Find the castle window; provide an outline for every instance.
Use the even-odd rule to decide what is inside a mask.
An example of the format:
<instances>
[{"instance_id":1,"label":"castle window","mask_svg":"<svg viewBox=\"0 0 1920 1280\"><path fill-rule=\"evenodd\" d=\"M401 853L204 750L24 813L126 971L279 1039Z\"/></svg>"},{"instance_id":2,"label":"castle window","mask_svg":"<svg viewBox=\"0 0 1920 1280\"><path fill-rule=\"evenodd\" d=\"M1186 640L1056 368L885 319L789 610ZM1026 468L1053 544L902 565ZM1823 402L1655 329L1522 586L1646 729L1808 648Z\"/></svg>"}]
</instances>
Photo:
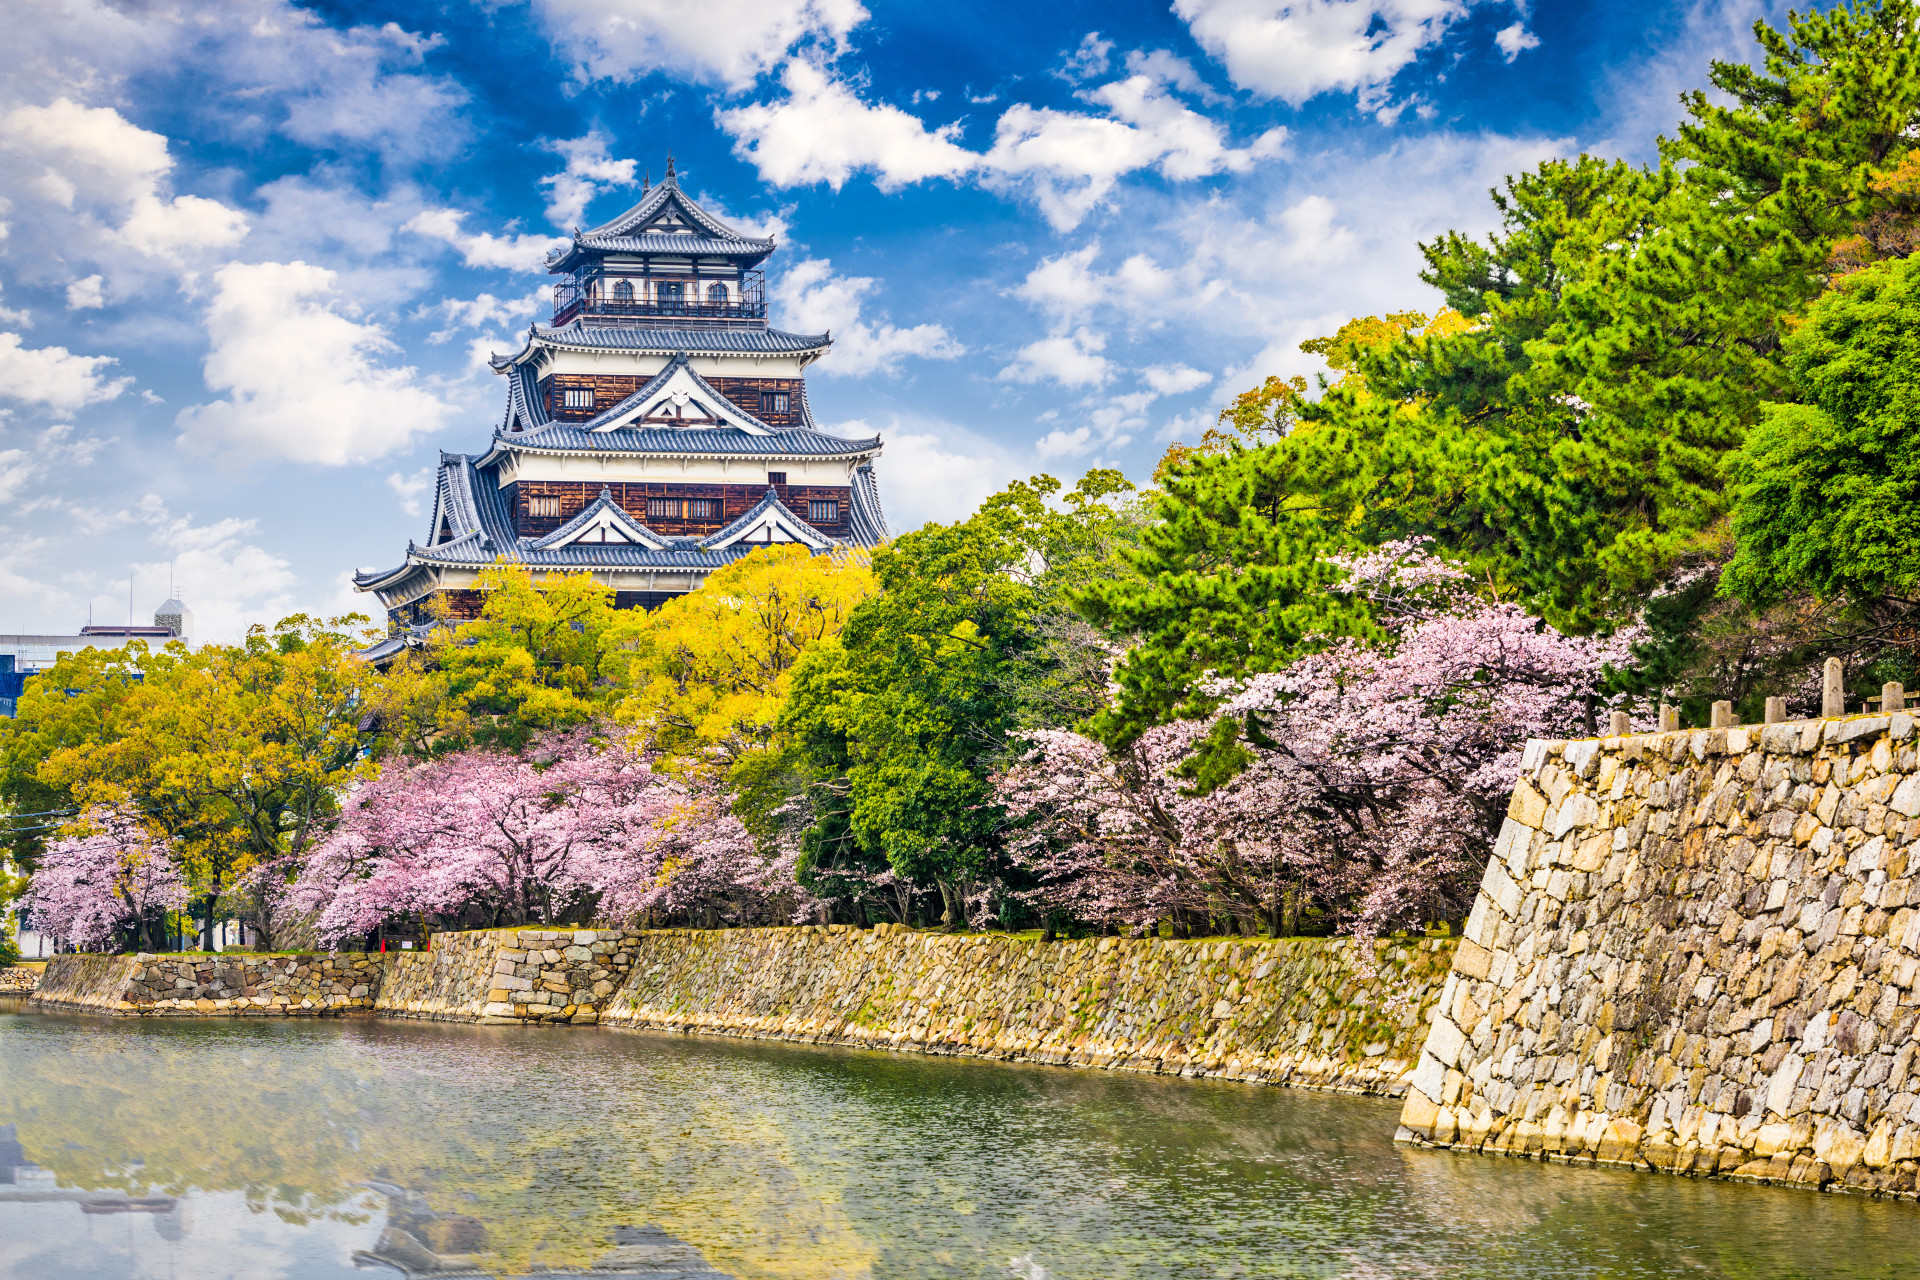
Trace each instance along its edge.
<instances>
[{"instance_id":1,"label":"castle window","mask_svg":"<svg viewBox=\"0 0 1920 1280\"><path fill-rule=\"evenodd\" d=\"M647 502L648 519L675 519L708 520L715 518L717 502L705 499L649 498Z\"/></svg>"},{"instance_id":2,"label":"castle window","mask_svg":"<svg viewBox=\"0 0 1920 1280\"><path fill-rule=\"evenodd\" d=\"M563 407L567 409L592 409L594 405L594 390L590 387L584 388L568 387L563 389Z\"/></svg>"},{"instance_id":3,"label":"castle window","mask_svg":"<svg viewBox=\"0 0 1920 1280\"><path fill-rule=\"evenodd\" d=\"M785 392L768 392L762 394L762 403L763 411L769 415L785 416L789 411L790 401L789 394Z\"/></svg>"},{"instance_id":4,"label":"castle window","mask_svg":"<svg viewBox=\"0 0 1920 1280\"><path fill-rule=\"evenodd\" d=\"M809 500L807 507L809 521L816 524L837 522L839 518L839 504L837 500Z\"/></svg>"},{"instance_id":5,"label":"castle window","mask_svg":"<svg viewBox=\"0 0 1920 1280\"><path fill-rule=\"evenodd\" d=\"M767 483L771 486L783 486L787 484L787 474L783 472L768 471L767 476Z\"/></svg>"},{"instance_id":6,"label":"castle window","mask_svg":"<svg viewBox=\"0 0 1920 1280\"><path fill-rule=\"evenodd\" d=\"M615 301L625 303L631 303L634 298L634 289L631 281L621 280L613 284L612 295Z\"/></svg>"},{"instance_id":7,"label":"castle window","mask_svg":"<svg viewBox=\"0 0 1920 1280\"><path fill-rule=\"evenodd\" d=\"M657 286L659 302L664 305L678 305L683 303L685 294L683 282L662 282Z\"/></svg>"},{"instance_id":8,"label":"castle window","mask_svg":"<svg viewBox=\"0 0 1920 1280\"><path fill-rule=\"evenodd\" d=\"M728 290L724 284L714 283L707 289L707 298L709 303L723 305L728 301Z\"/></svg>"},{"instance_id":9,"label":"castle window","mask_svg":"<svg viewBox=\"0 0 1920 1280\"><path fill-rule=\"evenodd\" d=\"M529 515L533 517L558 517L561 513L561 506L559 497L546 497L536 496L529 499Z\"/></svg>"}]
</instances>

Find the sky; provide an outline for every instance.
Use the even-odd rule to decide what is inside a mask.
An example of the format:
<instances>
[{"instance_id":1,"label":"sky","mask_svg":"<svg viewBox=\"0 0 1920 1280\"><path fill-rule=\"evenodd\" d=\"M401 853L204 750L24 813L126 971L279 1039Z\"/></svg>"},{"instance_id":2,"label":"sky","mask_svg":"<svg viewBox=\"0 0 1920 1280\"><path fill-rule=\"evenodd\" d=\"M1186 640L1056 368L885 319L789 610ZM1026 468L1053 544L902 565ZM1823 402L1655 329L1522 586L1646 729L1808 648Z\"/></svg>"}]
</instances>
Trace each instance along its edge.
<instances>
[{"instance_id":1,"label":"sky","mask_svg":"<svg viewBox=\"0 0 1920 1280\"><path fill-rule=\"evenodd\" d=\"M1196 440L1232 396L1267 377L1320 371L1298 345L1357 316L1440 304L1419 278L1419 241L1497 225L1488 189L1546 159L1585 152L1647 161L1714 58L1750 59L1752 21L1782 15L1759 3L1528 3L1503 0L1215 0L892 5L876 0L477 0L473 3L9 0L9 60L0 85L0 632L54 632L149 615L172 586L195 614L197 639L229 640L290 613L378 612L349 582L353 569L400 564L409 538L425 539L437 451L484 451L506 393L484 362L552 310L541 258L571 229L613 218L674 158L683 187L718 215L781 244L767 265L774 324L836 341L809 373L810 404L829 430L882 434L881 493L895 531L960 518L1010 479L1110 465L1143 482L1171 440Z\"/></svg>"}]
</instances>

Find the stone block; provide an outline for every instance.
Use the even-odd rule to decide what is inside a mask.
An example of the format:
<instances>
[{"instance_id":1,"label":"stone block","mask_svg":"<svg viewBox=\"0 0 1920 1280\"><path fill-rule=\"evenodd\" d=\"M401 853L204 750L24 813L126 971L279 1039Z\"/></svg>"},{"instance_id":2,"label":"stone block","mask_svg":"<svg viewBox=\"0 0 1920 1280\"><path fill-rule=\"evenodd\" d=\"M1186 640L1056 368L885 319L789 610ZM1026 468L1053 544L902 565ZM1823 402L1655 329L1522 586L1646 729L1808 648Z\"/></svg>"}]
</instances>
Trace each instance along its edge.
<instances>
[{"instance_id":1,"label":"stone block","mask_svg":"<svg viewBox=\"0 0 1920 1280\"><path fill-rule=\"evenodd\" d=\"M1455 954L1453 972L1484 981L1488 977L1490 955L1487 949L1468 938L1463 938Z\"/></svg>"},{"instance_id":2,"label":"stone block","mask_svg":"<svg viewBox=\"0 0 1920 1280\"><path fill-rule=\"evenodd\" d=\"M1523 778L1516 783L1507 816L1524 827L1539 829L1545 819L1547 807L1546 798L1527 779Z\"/></svg>"}]
</instances>

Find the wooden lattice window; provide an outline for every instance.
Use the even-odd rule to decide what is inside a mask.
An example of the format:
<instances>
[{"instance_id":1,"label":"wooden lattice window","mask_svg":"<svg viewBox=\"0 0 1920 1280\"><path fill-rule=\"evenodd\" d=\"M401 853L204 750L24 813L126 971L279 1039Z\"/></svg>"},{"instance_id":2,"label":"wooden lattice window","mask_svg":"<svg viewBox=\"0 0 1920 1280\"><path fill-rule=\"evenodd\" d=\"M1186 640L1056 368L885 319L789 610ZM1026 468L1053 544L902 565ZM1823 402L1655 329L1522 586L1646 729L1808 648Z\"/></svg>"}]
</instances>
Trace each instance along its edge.
<instances>
[{"instance_id":1,"label":"wooden lattice window","mask_svg":"<svg viewBox=\"0 0 1920 1280\"><path fill-rule=\"evenodd\" d=\"M567 409L593 409L595 400L593 387L565 387L563 391L563 407Z\"/></svg>"},{"instance_id":2,"label":"wooden lattice window","mask_svg":"<svg viewBox=\"0 0 1920 1280\"><path fill-rule=\"evenodd\" d=\"M531 517L558 517L561 513L561 505L559 497L545 496L534 496L529 499L528 510Z\"/></svg>"},{"instance_id":3,"label":"wooden lattice window","mask_svg":"<svg viewBox=\"0 0 1920 1280\"><path fill-rule=\"evenodd\" d=\"M790 402L789 394L785 392L768 392L762 394L762 406L765 413L772 416L784 416L789 412Z\"/></svg>"},{"instance_id":4,"label":"wooden lattice window","mask_svg":"<svg viewBox=\"0 0 1920 1280\"><path fill-rule=\"evenodd\" d=\"M708 499L650 498L647 502L647 514L650 519L678 519L709 520L715 517L717 503Z\"/></svg>"},{"instance_id":5,"label":"wooden lattice window","mask_svg":"<svg viewBox=\"0 0 1920 1280\"><path fill-rule=\"evenodd\" d=\"M808 500L807 508L809 521L815 523L830 523L839 521L839 502L835 500L816 500Z\"/></svg>"}]
</instances>

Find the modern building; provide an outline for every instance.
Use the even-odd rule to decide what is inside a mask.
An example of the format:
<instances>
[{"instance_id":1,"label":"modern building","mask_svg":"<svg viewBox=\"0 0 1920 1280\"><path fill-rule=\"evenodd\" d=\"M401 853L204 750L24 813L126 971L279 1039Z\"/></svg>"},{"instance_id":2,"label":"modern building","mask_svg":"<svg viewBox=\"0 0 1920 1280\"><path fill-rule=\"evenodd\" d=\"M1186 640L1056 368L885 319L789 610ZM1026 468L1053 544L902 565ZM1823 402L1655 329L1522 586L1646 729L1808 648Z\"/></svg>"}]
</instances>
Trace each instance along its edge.
<instances>
[{"instance_id":1,"label":"modern building","mask_svg":"<svg viewBox=\"0 0 1920 1280\"><path fill-rule=\"evenodd\" d=\"M427 540L412 543L398 568L357 573L355 586L378 595L395 627L394 637L367 654L377 660L441 613L456 620L478 616L482 603L476 580L501 561L540 571L588 570L615 592L616 606L649 608L698 586L711 571L769 543L796 543L815 550L876 544L887 536L872 465L882 448L879 438L847 439L817 429L808 404L803 371L830 348L830 335L795 335L769 327L762 264L775 250L774 241L741 235L683 193L670 160L665 180L614 220L574 235L546 264L557 277L552 323L532 325L520 350L491 361L506 383L506 409L486 449L478 453L442 453Z\"/></svg>"},{"instance_id":2,"label":"modern building","mask_svg":"<svg viewBox=\"0 0 1920 1280\"><path fill-rule=\"evenodd\" d=\"M156 610L153 625L125 624L88 624L72 635L17 634L0 636L0 716L13 716L27 679L53 665L62 654L76 652L89 648L118 649L137 639L156 649L177 639L192 645L193 614L177 599L169 599Z\"/></svg>"}]
</instances>

